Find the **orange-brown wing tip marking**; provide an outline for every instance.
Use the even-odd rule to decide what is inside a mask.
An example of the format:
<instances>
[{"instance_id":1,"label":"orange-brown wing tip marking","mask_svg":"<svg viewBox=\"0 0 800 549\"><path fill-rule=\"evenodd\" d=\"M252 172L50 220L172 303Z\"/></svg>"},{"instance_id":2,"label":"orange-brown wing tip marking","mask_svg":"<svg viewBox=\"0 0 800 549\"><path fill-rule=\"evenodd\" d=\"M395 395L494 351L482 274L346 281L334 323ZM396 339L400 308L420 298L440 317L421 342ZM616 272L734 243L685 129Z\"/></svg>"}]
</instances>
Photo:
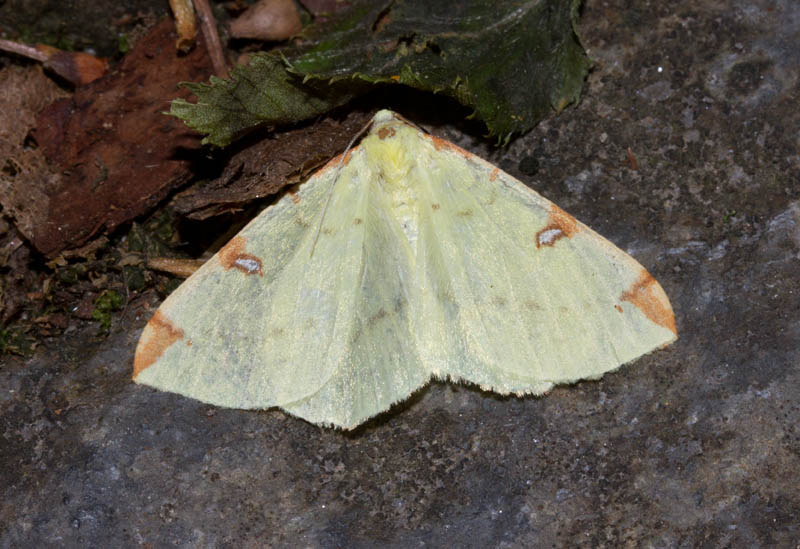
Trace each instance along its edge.
<instances>
[{"instance_id":1,"label":"orange-brown wing tip marking","mask_svg":"<svg viewBox=\"0 0 800 549\"><path fill-rule=\"evenodd\" d=\"M320 176L329 170L337 168L341 160L341 166L347 166L352 156L353 152L360 148L356 146L332 158L323 166L312 175L315 177Z\"/></svg>"},{"instance_id":2,"label":"orange-brown wing tip marking","mask_svg":"<svg viewBox=\"0 0 800 549\"><path fill-rule=\"evenodd\" d=\"M563 237L570 238L580 230L578 222L575 218L554 204L552 204L549 214L547 225L536 234L536 245L538 249L544 246L554 246L555 242Z\"/></svg>"},{"instance_id":3,"label":"orange-brown wing tip marking","mask_svg":"<svg viewBox=\"0 0 800 549\"><path fill-rule=\"evenodd\" d=\"M184 338L184 331L174 326L160 311L157 311L145 327L138 345L134 361L133 374L132 376L134 380L139 374L139 373L154 364L164 352L169 347L177 341Z\"/></svg>"},{"instance_id":4,"label":"orange-brown wing tip marking","mask_svg":"<svg viewBox=\"0 0 800 549\"><path fill-rule=\"evenodd\" d=\"M655 323L671 331L677 336L677 332L673 310L665 293L658 283L646 270L642 269L640 276L634 284L620 296L621 301L628 301L640 310L648 318Z\"/></svg>"},{"instance_id":5,"label":"orange-brown wing tip marking","mask_svg":"<svg viewBox=\"0 0 800 549\"><path fill-rule=\"evenodd\" d=\"M465 158L471 158L475 156L473 154L444 139L428 134L423 134L423 136L429 138L437 151L449 150L458 154Z\"/></svg>"},{"instance_id":6,"label":"orange-brown wing tip marking","mask_svg":"<svg viewBox=\"0 0 800 549\"><path fill-rule=\"evenodd\" d=\"M263 277L262 263L259 258L251 254L245 253L245 247L247 242L246 238L239 236L234 236L218 253L218 260L225 270L236 269L248 275L257 274Z\"/></svg>"}]
</instances>

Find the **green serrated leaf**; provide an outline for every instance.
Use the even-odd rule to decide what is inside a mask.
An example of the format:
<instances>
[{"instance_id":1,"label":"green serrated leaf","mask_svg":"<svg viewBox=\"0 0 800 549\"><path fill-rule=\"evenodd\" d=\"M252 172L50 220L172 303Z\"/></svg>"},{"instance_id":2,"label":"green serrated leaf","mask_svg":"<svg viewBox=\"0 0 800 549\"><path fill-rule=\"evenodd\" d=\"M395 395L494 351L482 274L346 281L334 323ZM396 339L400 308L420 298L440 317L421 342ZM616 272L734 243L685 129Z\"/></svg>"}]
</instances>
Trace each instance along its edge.
<instances>
[{"instance_id":1,"label":"green serrated leaf","mask_svg":"<svg viewBox=\"0 0 800 549\"><path fill-rule=\"evenodd\" d=\"M283 60L276 54L252 55L250 64L234 68L230 80L222 79L212 76L209 83L185 83L181 84L197 95L197 103L190 103L182 99L172 100L170 114L179 117L190 127L206 134L202 142L224 147L245 130L262 123L273 125L287 124L316 116L344 103L363 92L358 89L365 86L351 83L332 85L316 82L304 85L302 77L288 73Z\"/></svg>"},{"instance_id":2,"label":"green serrated leaf","mask_svg":"<svg viewBox=\"0 0 800 549\"><path fill-rule=\"evenodd\" d=\"M305 29L303 48L283 51L284 59L274 54L253 55L249 66L235 68L231 81L212 78L210 84L185 84L198 98L197 105L181 100L173 100L171 113L185 120L189 126L208 134L204 142L223 146L244 130L258 124L284 124L314 117L346 102L377 84L401 84L450 96L474 110L474 115L485 122L491 134L503 140L532 128L545 115L577 101L590 63L579 43L575 28L579 0L451 0L435 2L428 0L396 0L379 3L361 0L324 23Z\"/></svg>"},{"instance_id":3,"label":"green serrated leaf","mask_svg":"<svg viewBox=\"0 0 800 549\"><path fill-rule=\"evenodd\" d=\"M426 0L397 0L373 6L367 14L363 9L347 11L332 24L309 29L306 35L312 43L303 53L289 58L293 70L308 77L330 80L354 76L372 82L395 82L451 96L463 104L475 109L476 116L484 121L492 134L503 137L528 130L553 109L558 111L577 100L590 63L579 43L575 28L579 0L520 1L516 0L451 0L443 3Z\"/></svg>"}]
</instances>

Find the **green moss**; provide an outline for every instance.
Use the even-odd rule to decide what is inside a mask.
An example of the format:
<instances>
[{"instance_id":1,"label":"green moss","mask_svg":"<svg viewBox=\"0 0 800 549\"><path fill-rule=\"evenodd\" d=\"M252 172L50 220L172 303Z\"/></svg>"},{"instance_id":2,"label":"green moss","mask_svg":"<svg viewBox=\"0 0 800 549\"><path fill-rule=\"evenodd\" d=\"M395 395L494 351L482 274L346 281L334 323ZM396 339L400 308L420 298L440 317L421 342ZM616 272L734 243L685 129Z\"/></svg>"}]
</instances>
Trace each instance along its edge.
<instances>
[{"instance_id":1,"label":"green moss","mask_svg":"<svg viewBox=\"0 0 800 549\"><path fill-rule=\"evenodd\" d=\"M118 37L117 41L118 53L123 54L127 53L131 49L131 45L128 37L126 33L121 33Z\"/></svg>"},{"instance_id":2,"label":"green moss","mask_svg":"<svg viewBox=\"0 0 800 549\"><path fill-rule=\"evenodd\" d=\"M107 332L110 328L112 312L120 309L124 302L123 297L117 292L113 290L105 290L99 297L95 299L94 306L92 313L92 319L98 321L102 332Z\"/></svg>"}]
</instances>

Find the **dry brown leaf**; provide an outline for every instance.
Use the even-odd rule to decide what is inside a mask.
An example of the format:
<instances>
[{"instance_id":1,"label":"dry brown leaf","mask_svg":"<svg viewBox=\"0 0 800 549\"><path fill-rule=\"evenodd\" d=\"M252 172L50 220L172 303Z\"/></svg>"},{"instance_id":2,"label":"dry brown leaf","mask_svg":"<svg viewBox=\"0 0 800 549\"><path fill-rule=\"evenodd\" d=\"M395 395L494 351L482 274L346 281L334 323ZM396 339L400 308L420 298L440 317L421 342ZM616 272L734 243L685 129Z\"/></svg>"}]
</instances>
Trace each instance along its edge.
<instances>
[{"instance_id":1,"label":"dry brown leaf","mask_svg":"<svg viewBox=\"0 0 800 549\"><path fill-rule=\"evenodd\" d=\"M351 138L370 120L373 113L369 112L352 111L341 120L331 117L320 120L316 123L285 131L250 145L234 154L218 179L202 184L195 185L177 195L172 202L173 209L194 220L202 220L218 215L242 210L252 201L275 194L285 186L301 182L312 172L331 158L344 150Z\"/></svg>"},{"instance_id":2,"label":"dry brown leaf","mask_svg":"<svg viewBox=\"0 0 800 549\"><path fill-rule=\"evenodd\" d=\"M28 240L32 236L35 222L45 216L48 197L41 190L49 184L57 184L61 175L51 172L41 150L26 143L39 111L54 100L70 95L44 74L40 66L18 67L11 66L0 71L0 168L0 202L6 215L14 218L18 229Z\"/></svg>"},{"instance_id":3,"label":"dry brown leaf","mask_svg":"<svg viewBox=\"0 0 800 549\"><path fill-rule=\"evenodd\" d=\"M205 80L212 72L205 48L197 48L186 55L177 55L174 46L175 36L172 21L167 18L150 31L108 76L78 89L74 97L53 103L39 115L35 137L57 173L28 179L23 187L19 178L0 195L4 208L13 214L21 231L44 254L52 256L65 249L81 246L90 238L104 230L109 231L145 212L192 175L188 152L200 148L199 139L179 121L162 114L176 93L176 83L185 80Z\"/></svg>"},{"instance_id":4,"label":"dry brown leaf","mask_svg":"<svg viewBox=\"0 0 800 549\"><path fill-rule=\"evenodd\" d=\"M191 0L170 0L169 3L175 17L175 25L178 36L176 43L176 48L184 53L189 51L194 46L194 38L196 33L195 12Z\"/></svg>"}]
</instances>

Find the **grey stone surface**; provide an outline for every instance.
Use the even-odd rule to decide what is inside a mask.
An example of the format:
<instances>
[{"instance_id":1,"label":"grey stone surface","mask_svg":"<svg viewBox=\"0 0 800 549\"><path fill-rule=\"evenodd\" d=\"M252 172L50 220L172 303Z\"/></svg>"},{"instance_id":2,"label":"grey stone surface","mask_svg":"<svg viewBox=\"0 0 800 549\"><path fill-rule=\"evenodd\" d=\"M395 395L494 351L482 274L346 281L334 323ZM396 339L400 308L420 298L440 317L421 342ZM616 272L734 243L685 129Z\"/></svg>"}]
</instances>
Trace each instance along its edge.
<instances>
[{"instance_id":1,"label":"grey stone surface","mask_svg":"<svg viewBox=\"0 0 800 549\"><path fill-rule=\"evenodd\" d=\"M307 546L312 547L425 546L513 547L548 546L794 546L800 538L800 399L800 8L794 0L632 2L587 0L582 21L585 44L596 63L580 106L552 119L506 149L496 151L451 127L436 130L511 172L636 257L659 280L674 303L680 340L598 381L556 389L544 398L501 398L468 388L437 383L350 435L319 428L276 411L254 412L220 409L132 384L129 379L135 342L157 299L150 294L135 299L117 321L110 339L95 345L77 333L25 360L5 357L0 372L0 546L125 547Z\"/></svg>"}]
</instances>

